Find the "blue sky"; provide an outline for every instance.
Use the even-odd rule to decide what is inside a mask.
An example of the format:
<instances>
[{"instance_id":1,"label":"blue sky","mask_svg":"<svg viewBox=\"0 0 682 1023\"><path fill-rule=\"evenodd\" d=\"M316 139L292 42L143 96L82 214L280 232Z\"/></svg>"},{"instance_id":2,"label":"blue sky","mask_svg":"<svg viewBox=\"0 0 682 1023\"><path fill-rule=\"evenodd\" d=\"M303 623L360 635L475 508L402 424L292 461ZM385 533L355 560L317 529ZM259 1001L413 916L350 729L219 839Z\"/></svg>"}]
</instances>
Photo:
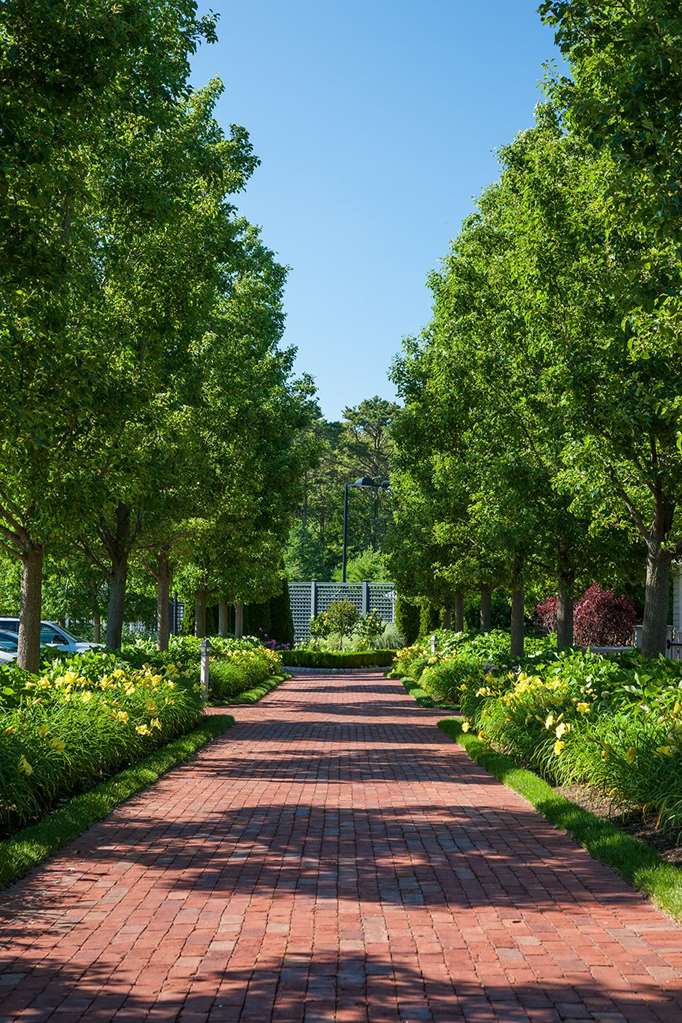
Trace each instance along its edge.
<instances>
[{"instance_id":1,"label":"blue sky","mask_svg":"<svg viewBox=\"0 0 682 1023\"><path fill-rule=\"evenodd\" d=\"M262 228L265 241L291 269L286 294L287 329L284 341L299 348L297 368L315 376L324 415L338 419L342 409L374 394L394 396L387 372L404 336L418 332L430 317L430 298L425 276L436 266L480 190L497 177L495 151L531 122L545 60L556 57L551 31L540 25L535 0L363 0L246 0L205 5L220 13L218 45L203 46L194 59L193 80L197 86L218 75L227 87L218 112L221 122L245 125L262 162L238 203L243 213Z\"/></svg>"}]
</instances>

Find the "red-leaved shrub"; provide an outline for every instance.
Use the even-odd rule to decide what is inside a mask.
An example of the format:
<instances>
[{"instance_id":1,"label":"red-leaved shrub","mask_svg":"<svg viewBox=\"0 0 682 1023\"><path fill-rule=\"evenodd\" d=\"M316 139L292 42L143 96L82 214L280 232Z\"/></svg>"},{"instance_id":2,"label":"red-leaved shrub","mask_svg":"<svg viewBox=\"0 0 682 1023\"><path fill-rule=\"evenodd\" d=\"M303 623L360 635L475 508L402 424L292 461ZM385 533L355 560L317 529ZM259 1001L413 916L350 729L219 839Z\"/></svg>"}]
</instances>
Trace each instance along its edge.
<instances>
[{"instance_id":1,"label":"red-leaved shrub","mask_svg":"<svg viewBox=\"0 0 682 1023\"><path fill-rule=\"evenodd\" d=\"M556 630L557 612L557 598L554 596L550 596L543 602L536 606L536 617L539 625L546 633L550 633Z\"/></svg>"},{"instance_id":2,"label":"red-leaved shrub","mask_svg":"<svg viewBox=\"0 0 682 1023\"><path fill-rule=\"evenodd\" d=\"M613 591L602 589L596 581L585 592L576 605L574 615L574 634L576 644L581 646L596 645L606 645L620 646L629 644L632 640L633 632L637 617L636 605L628 598L623 596L617 597Z\"/></svg>"},{"instance_id":3,"label":"red-leaved shrub","mask_svg":"<svg viewBox=\"0 0 682 1023\"><path fill-rule=\"evenodd\" d=\"M589 587L575 604L574 613L574 638L577 646L622 646L630 643L637 618L636 606L629 598L622 596L618 598L612 590L605 590L596 582ZM556 631L557 601L556 596L551 596L536 606L536 618L542 629L548 633Z\"/></svg>"}]
</instances>

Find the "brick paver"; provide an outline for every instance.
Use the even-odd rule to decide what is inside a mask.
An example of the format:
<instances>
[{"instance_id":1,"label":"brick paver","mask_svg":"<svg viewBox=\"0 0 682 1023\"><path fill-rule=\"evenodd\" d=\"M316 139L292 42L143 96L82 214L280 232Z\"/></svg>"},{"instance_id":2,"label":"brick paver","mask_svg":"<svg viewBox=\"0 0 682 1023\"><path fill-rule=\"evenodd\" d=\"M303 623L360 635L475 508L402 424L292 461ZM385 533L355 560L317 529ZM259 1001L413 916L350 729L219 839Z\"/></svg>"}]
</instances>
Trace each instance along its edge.
<instances>
[{"instance_id":1,"label":"brick paver","mask_svg":"<svg viewBox=\"0 0 682 1023\"><path fill-rule=\"evenodd\" d=\"M237 710L238 725L194 759L121 808L4 895L0 924L0 1020L251 1021L320 1021L513 1023L592 1020L606 1023L682 1022L682 931L540 817L521 798L492 779L435 728L436 713L419 709L395 682L356 676L293 679L256 707Z\"/></svg>"}]
</instances>

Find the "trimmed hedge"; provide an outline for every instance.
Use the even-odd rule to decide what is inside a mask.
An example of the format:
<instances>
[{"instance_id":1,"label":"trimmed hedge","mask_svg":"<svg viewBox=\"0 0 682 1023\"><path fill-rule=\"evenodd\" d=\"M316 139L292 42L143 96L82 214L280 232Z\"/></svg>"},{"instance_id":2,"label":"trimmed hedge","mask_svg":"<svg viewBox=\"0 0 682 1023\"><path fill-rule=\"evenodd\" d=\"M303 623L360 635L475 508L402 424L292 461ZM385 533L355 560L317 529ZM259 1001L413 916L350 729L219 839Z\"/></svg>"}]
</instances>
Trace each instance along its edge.
<instances>
[{"instance_id":1,"label":"trimmed hedge","mask_svg":"<svg viewBox=\"0 0 682 1023\"><path fill-rule=\"evenodd\" d=\"M282 652L286 667L342 668L363 667L388 667L392 664L396 651L392 650L377 650L357 652L333 652L299 649Z\"/></svg>"}]
</instances>

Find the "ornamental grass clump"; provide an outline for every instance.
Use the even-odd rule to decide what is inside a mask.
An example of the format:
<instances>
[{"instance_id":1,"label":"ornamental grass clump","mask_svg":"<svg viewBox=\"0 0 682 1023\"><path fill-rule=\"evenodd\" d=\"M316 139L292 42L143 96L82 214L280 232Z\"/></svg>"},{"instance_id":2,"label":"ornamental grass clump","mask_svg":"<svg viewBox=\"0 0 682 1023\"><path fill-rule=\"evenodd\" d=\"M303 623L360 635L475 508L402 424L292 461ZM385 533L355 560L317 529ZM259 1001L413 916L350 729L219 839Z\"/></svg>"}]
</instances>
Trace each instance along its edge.
<instances>
[{"instance_id":1,"label":"ornamental grass clump","mask_svg":"<svg viewBox=\"0 0 682 1023\"><path fill-rule=\"evenodd\" d=\"M157 672L149 667L138 669L119 664L113 654L85 654L86 662L65 667L64 662L55 662L44 675L15 677L13 685L4 686L3 703L0 707L0 831L7 832L43 814L61 798L86 789L127 766L136 763L154 749L192 729L202 714L200 687L172 664Z\"/></svg>"}]
</instances>

